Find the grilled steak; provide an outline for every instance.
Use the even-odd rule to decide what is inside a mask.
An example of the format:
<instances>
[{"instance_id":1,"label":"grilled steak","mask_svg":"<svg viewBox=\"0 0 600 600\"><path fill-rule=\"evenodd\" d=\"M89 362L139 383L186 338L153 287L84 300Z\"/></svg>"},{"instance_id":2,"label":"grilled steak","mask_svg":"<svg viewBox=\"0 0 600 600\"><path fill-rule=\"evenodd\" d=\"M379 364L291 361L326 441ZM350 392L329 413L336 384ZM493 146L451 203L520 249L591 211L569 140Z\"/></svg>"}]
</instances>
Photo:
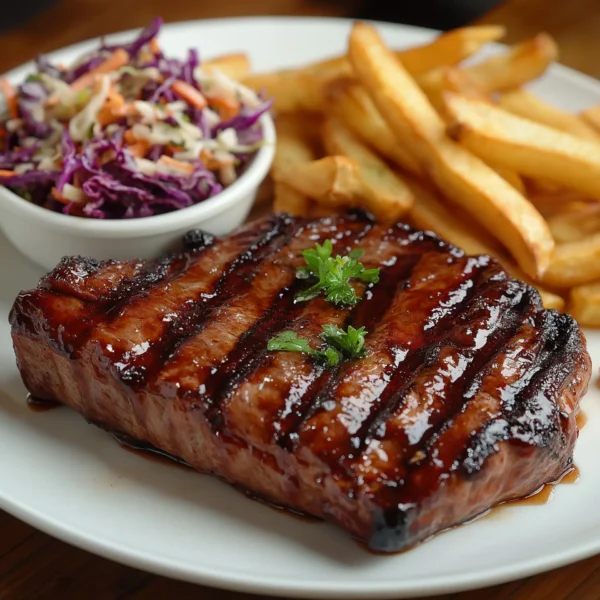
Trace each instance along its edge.
<instances>
[{"instance_id":1,"label":"grilled steak","mask_svg":"<svg viewBox=\"0 0 600 600\"><path fill-rule=\"evenodd\" d=\"M590 376L590 361L581 332L570 316L542 309L538 291L509 276L490 256L470 257L433 235L403 225L386 229L359 215L310 221L280 215L255 222L220 240L198 232L185 238L185 251L159 261L120 262L67 258L33 290L20 293L9 316L18 364L27 389L37 398L60 401L80 412L88 421L161 449L199 470L215 474L277 504L335 522L377 551L397 551L478 514L499 502L525 496L569 470L577 434L576 413ZM294 302L294 294L308 283L295 278L296 268L304 263L301 251L331 238L340 254L362 247L364 268L381 267L381 280L375 285L357 284L356 291L364 299L354 307L341 309L319 297L309 302ZM267 351L267 341L282 330L291 330L317 343L322 324L366 326L368 355L328 369L304 354Z\"/></svg>"}]
</instances>

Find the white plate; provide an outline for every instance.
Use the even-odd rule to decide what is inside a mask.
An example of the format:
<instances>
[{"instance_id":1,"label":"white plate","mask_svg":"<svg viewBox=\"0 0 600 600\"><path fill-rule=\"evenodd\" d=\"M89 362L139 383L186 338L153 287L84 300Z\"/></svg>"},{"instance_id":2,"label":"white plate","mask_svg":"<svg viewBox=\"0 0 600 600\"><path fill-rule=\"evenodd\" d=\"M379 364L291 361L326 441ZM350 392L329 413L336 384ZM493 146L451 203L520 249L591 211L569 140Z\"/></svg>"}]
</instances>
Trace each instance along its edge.
<instances>
[{"instance_id":1,"label":"white plate","mask_svg":"<svg viewBox=\"0 0 600 600\"><path fill-rule=\"evenodd\" d=\"M79 416L65 409L36 414L25 408L25 392L15 367L6 314L19 290L34 286L41 273L22 259L4 239L0 239L0 390L0 506L42 530L90 551L143 569L194 582L257 593L305 597L376 598L427 595L490 585L550 569L600 552L600 471L597 459L600 454L600 392L593 383L583 405L589 420L577 444L576 462L582 474L578 484L558 486L553 500L544 506L509 506L475 523L452 530L407 553L388 557L369 554L356 545L345 533L325 524L304 522L251 501L214 478L151 462L120 449L110 436L85 423ZM290 66L344 51L349 22L345 20L261 18L189 23L166 27L161 41L169 51L182 54L187 47L198 45L206 56L236 50L248 51L257 70ZM536 87L547 99L571 110L600 102L600 85L595 81L558 66ZM389 24L380 26L388 42L399 47L425 41L432 33ZM589 343L596 369L600 363L600 334L589 332ZM73 49L58 53L61 59L70 60Z\"/></svg>"}]
</instances>

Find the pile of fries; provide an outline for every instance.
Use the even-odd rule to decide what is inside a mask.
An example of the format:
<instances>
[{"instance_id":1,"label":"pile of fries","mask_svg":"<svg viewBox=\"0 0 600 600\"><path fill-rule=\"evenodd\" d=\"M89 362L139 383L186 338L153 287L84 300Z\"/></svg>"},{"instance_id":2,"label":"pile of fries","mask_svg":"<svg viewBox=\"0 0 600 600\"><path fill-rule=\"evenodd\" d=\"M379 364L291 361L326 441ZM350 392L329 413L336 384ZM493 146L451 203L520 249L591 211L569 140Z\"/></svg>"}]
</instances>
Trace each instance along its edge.
<instances>
[{"instance_id":1,"label":"pile of fries","mask_svg":"<svg viewBox=\"0 0 600 600\"><path fill-rule=\"evenodd\" d=\"M558 57L557 43L545 33L479 61L476 55L484 45L503 39L503 26L471 26L444 33L427 45L396 51L389 49L373 26L355 22L350 34L347 55L301 68L265 74L246 74L241 81L273 98L279 141L272 171L275 210L297 215L322 216L361 206L385 224L404 220L419 228L431 230L471 254L492 254L515 276L537 286L546 307L569 311L583 326L600 326L600 105L574 115L550 106L522 87L542 75Z\"/></svg>"}]
</instances>

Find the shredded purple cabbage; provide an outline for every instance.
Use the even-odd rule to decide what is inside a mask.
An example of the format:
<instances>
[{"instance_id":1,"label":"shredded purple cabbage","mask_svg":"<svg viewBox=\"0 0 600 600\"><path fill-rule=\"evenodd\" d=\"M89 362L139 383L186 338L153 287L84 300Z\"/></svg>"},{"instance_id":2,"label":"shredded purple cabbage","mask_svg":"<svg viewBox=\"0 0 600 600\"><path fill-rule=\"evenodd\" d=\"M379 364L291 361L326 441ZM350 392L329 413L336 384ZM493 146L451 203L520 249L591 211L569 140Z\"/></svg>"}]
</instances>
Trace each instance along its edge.
<instances>
[{"instance_id":1,"label":"shredded purple cabbage","mask_svg":"<svg viewBox=\"0 0 600 600\"><path fill-rule=\"evenodd\" d=\"M157 17L131 43L108 45L102 42L98 49L84 56L72 68L58 68L42 55L35 60L37 72L17 87L19 119L11 124L10 134L5 122L0 123L5 132L0 149L0 170L11 172L21 165L35 165L23 173L0 176L0 183L31 202L54 211L97 219L123 219L145 217L175 211L201 202L224 190L218 174L208 170L200 159L189 163L193 168L192 173L166 174L159 170L152 175L143 174L137 160L125 142L127 119L118 120L108 126L91 128L90 139L77 143L70 136L68 122L47 117L46 102L54 88L47 78L70 84L90 72L103 62L117 49L123 49L129 54L131 67L135 69L154 68L161 74L160 80L140 80L138 98L157 106L183 99L172 90L173 82L180 80L203 92L194 74L201 61L196 50L190 50L184 60L168 58L159 51L152 51L150 43L158 34L163 21ZM224 129L233 128L241 145L252 146L262 141L262 130L257 122L270 108L272 103L266 102L257 108L242 107L238 116L210 128L204 111L188 104L182 116L202 132L202 139L211 139ZM143 154L146 160L156 164L167 151L168 145L154 144ZM86 198L84 203L68 202L64 196L67 183L82 190ZM54 155L59 157L60 170L40 169L36 161ZM239 172L243 170L253 155L238 152ZM121 76L125 86L136 85L135 76L125 71ZM173 127L179 127L179 121L166 113L160 120ZM61 130L63 135L58 142L57 135Z\"/></svg>"},{"instance_id":2,"label":"shredded purple cabbage","mask_svg":"<svg viewBox=\"0 0 600 600\"><path fill-rule=\"evenodd\" d=\"M252 129L256 124L262 115L269 111L272 105L272 100L266 102L258 108L250 111L243 108L240 112L240 114L227 121L221 122L213 128L213 135L228 128L232 128L238 131L246 131Z\"/></svg>"}]
</instances>

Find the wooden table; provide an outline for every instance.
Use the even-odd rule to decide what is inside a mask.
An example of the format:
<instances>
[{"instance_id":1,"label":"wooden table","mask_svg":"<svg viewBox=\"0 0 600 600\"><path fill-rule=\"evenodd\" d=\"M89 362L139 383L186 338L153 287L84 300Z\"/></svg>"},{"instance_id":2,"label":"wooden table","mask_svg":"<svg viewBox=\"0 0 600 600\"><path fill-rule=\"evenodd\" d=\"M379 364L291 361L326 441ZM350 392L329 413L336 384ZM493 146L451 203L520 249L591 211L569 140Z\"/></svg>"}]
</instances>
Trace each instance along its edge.
<instances>
[{"instance_id":1,"label":"wooden table","mask_svg":"<svg viewBox=\"0 0 600 600\"><path fill-rule=\"evenodd\" d=\"M137 600L164 599L249 600L255 596L207 589L173 581L119 565L70 546L39 532L5 513L0 512L0 600L23 600L33 598L90 599L120 599ZM63 0L56 7L27 25L0 38L0 73L31 58L36 54L109 32L145 25L154 15L160 14L168 21L237 15L272 14L351 16L360 2L318 2L314 0L223 0L211 3L189 0L166 3L159 0ZM560 44L563 63L600 78L600 7L597 0L508 0L483 18L481 22L506 24L509 30L509 41L517 41L544 29L554 35ZM448 600L505 600L600 600L600 557L595 557L550 573L480 591L444 596Z\"/></svg>"}]
</instances>

